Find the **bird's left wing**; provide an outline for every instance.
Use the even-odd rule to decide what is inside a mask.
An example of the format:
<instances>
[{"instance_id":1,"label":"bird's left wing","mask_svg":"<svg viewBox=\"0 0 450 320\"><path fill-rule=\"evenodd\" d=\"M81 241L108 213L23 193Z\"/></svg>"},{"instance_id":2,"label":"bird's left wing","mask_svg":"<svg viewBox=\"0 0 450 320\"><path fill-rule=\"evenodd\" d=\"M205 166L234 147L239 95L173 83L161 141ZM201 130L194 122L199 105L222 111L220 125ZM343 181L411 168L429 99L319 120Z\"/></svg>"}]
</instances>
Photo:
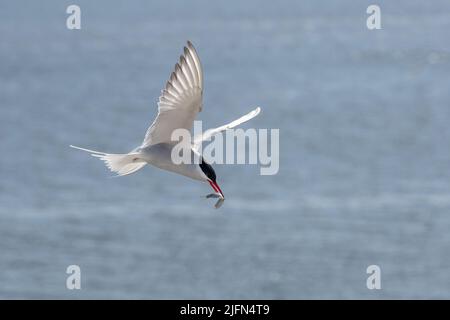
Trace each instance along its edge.
<instances>
[{"instance_id":1,"label":"bird's left wing","mask_svg":"<svg viewBox=\"0 0 450 320\"><path fill-rule=\"evenodd\" d=\"M184 49L184 53L180 59L166 84L159 99L157 116L152 124L148 129L141 147L145 147L159 143L166 142L171 142L171 136L173 131L180 128L191 130L195 118L198 112L202 110L203 77L201 64L195 49L189 41Z\"/></svg>"},{"instance_id":2,"label":"bird's left wing","mask_svg":"<svg viewBox=\"0 0 450 320\"><path fill-rule=\"evenodd\" d=\"M201 134L198 135L194 137L193 142L193 149L198 150L203 141L209 140L212 136L225 130L233 128L241 124L250 120L255 117L259 114L261 110L259 106L247 114L229 123L219 127L207 130Z\"/></svg>"}]
</instances>

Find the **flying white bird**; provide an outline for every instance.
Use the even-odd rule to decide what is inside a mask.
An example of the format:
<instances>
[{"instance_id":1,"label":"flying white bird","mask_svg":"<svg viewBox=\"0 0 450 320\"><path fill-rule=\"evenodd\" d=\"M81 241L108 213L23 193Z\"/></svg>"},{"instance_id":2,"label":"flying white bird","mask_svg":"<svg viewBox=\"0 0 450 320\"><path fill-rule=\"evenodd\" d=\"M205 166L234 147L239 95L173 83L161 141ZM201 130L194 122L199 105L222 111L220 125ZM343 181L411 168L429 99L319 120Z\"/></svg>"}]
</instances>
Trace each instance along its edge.
<instances>
[{"instance_id":1,"label":"flying white bird","mask_svg":"<svg viewBox=\"0 0 450 320\"><path fill-rule=\"evenodd\" d=\"M89 152L93 156L103 160L108 168L119 176L123 176L136 172L147 164L152 165L161 169L177 173L202 182L208 182L214 190L214 194L209 194L206 198L219 198L215 205L216 209L221 206L225 198L217 182L217 176L212 166L205 161L198 151L203 141L208 140L214 135L228 129L233 128L257 116L260 111L259 107L238 119L220 127L207 130L198 136L194 137L190 147L191 159L197 160L190 163L175 164L172 160L171 153L176 142L172 141L171 136L173 131L180 128L191 130L195 117L202 109L203 75L201 64L196 51L192 44L188 41L181 56L163 90L158 102L158 113L155 119L148 129L141 145L127 154L111 154L87 149L71 145L70 147Z\"/></svg>"}]
</instances>

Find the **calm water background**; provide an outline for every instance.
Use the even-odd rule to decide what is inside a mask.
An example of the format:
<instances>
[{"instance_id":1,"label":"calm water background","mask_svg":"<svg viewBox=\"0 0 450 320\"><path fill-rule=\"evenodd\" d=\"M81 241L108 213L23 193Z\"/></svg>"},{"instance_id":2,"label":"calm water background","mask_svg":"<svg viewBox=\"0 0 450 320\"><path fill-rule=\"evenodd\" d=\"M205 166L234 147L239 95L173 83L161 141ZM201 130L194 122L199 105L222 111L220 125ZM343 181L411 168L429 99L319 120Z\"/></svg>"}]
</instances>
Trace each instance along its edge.
<instances>
[{"instance_id":1,"label":"calm water background","mask_svg":"<svg viewBox=\"0 0 450 320\"><path fill-rule=\"evenodd\" d=\"M205 1L75 1L82 8L82 31L68 31L65 26L67 1L0 1L0 298L450 298L450 40L450 3L446 1L376 1L382 8L382 30L369 31L366 27L368 1L246 1L239 4ZM280 128L280 172L274 176L260 176L258 166L215 166L221 185L228 199L218 212L203 196L211 191L208 186L149 167L130 177L112 179L102 163L67 147L70 143L112 152L125 152L138 144L156 113L156 100L187 38L194 41L205 70L204 112L200 116L210 127L232 120L259 104L264 112L247 127ZM82 268L82 291L69 291L65 287L67 265L76 264ZM371 291L366 288L366 268L375 263L382 269L382 291Z\"/></svg>"}]
</instances>

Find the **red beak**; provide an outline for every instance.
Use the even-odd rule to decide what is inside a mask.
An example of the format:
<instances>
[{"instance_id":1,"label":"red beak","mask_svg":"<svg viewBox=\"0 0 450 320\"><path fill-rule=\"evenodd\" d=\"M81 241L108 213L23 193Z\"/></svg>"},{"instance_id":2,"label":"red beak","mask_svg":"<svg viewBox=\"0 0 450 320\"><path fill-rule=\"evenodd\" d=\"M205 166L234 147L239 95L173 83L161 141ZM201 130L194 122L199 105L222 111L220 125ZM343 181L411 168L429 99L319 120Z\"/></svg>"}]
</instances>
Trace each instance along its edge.
<instances>
[{"instance_id":1,"label":"red beak","mask_svg":"<svg viewBox=\"0 0 450 320\"><path fill-rule=\"evenodd\" d=\"M213 181L209 180L208 181L216 193L220 193L220 195L221 195L223 199L224 197L224 195L217 183Z\"/></svg>"}]
</instances>

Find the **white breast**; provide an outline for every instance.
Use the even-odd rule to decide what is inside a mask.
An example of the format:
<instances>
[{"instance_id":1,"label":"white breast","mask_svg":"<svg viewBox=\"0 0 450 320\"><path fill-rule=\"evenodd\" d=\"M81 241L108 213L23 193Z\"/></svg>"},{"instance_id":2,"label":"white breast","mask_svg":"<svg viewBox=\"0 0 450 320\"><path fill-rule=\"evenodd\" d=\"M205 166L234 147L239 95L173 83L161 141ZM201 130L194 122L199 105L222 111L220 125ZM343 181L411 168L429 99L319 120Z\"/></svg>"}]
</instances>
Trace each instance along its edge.
<instances>
[{"instance_id":1,"label":"white breast","mask_svg":"<svg viewBox=\"0 0 450 320\"><path fill-rule=\"evenodd\" d=\"M172 160L172 149L175 144L163 143L159 143L161 144L152 145L142 149L140 149L141 158L149 164L164 170L169 171L183 175L193 179L203 181L207 181L207 178L200 168L201 167L197 164L200 156L198 153L191 150L191 157L192 163L187 163L175 164Z\"/></svg>"}]
</instances>

